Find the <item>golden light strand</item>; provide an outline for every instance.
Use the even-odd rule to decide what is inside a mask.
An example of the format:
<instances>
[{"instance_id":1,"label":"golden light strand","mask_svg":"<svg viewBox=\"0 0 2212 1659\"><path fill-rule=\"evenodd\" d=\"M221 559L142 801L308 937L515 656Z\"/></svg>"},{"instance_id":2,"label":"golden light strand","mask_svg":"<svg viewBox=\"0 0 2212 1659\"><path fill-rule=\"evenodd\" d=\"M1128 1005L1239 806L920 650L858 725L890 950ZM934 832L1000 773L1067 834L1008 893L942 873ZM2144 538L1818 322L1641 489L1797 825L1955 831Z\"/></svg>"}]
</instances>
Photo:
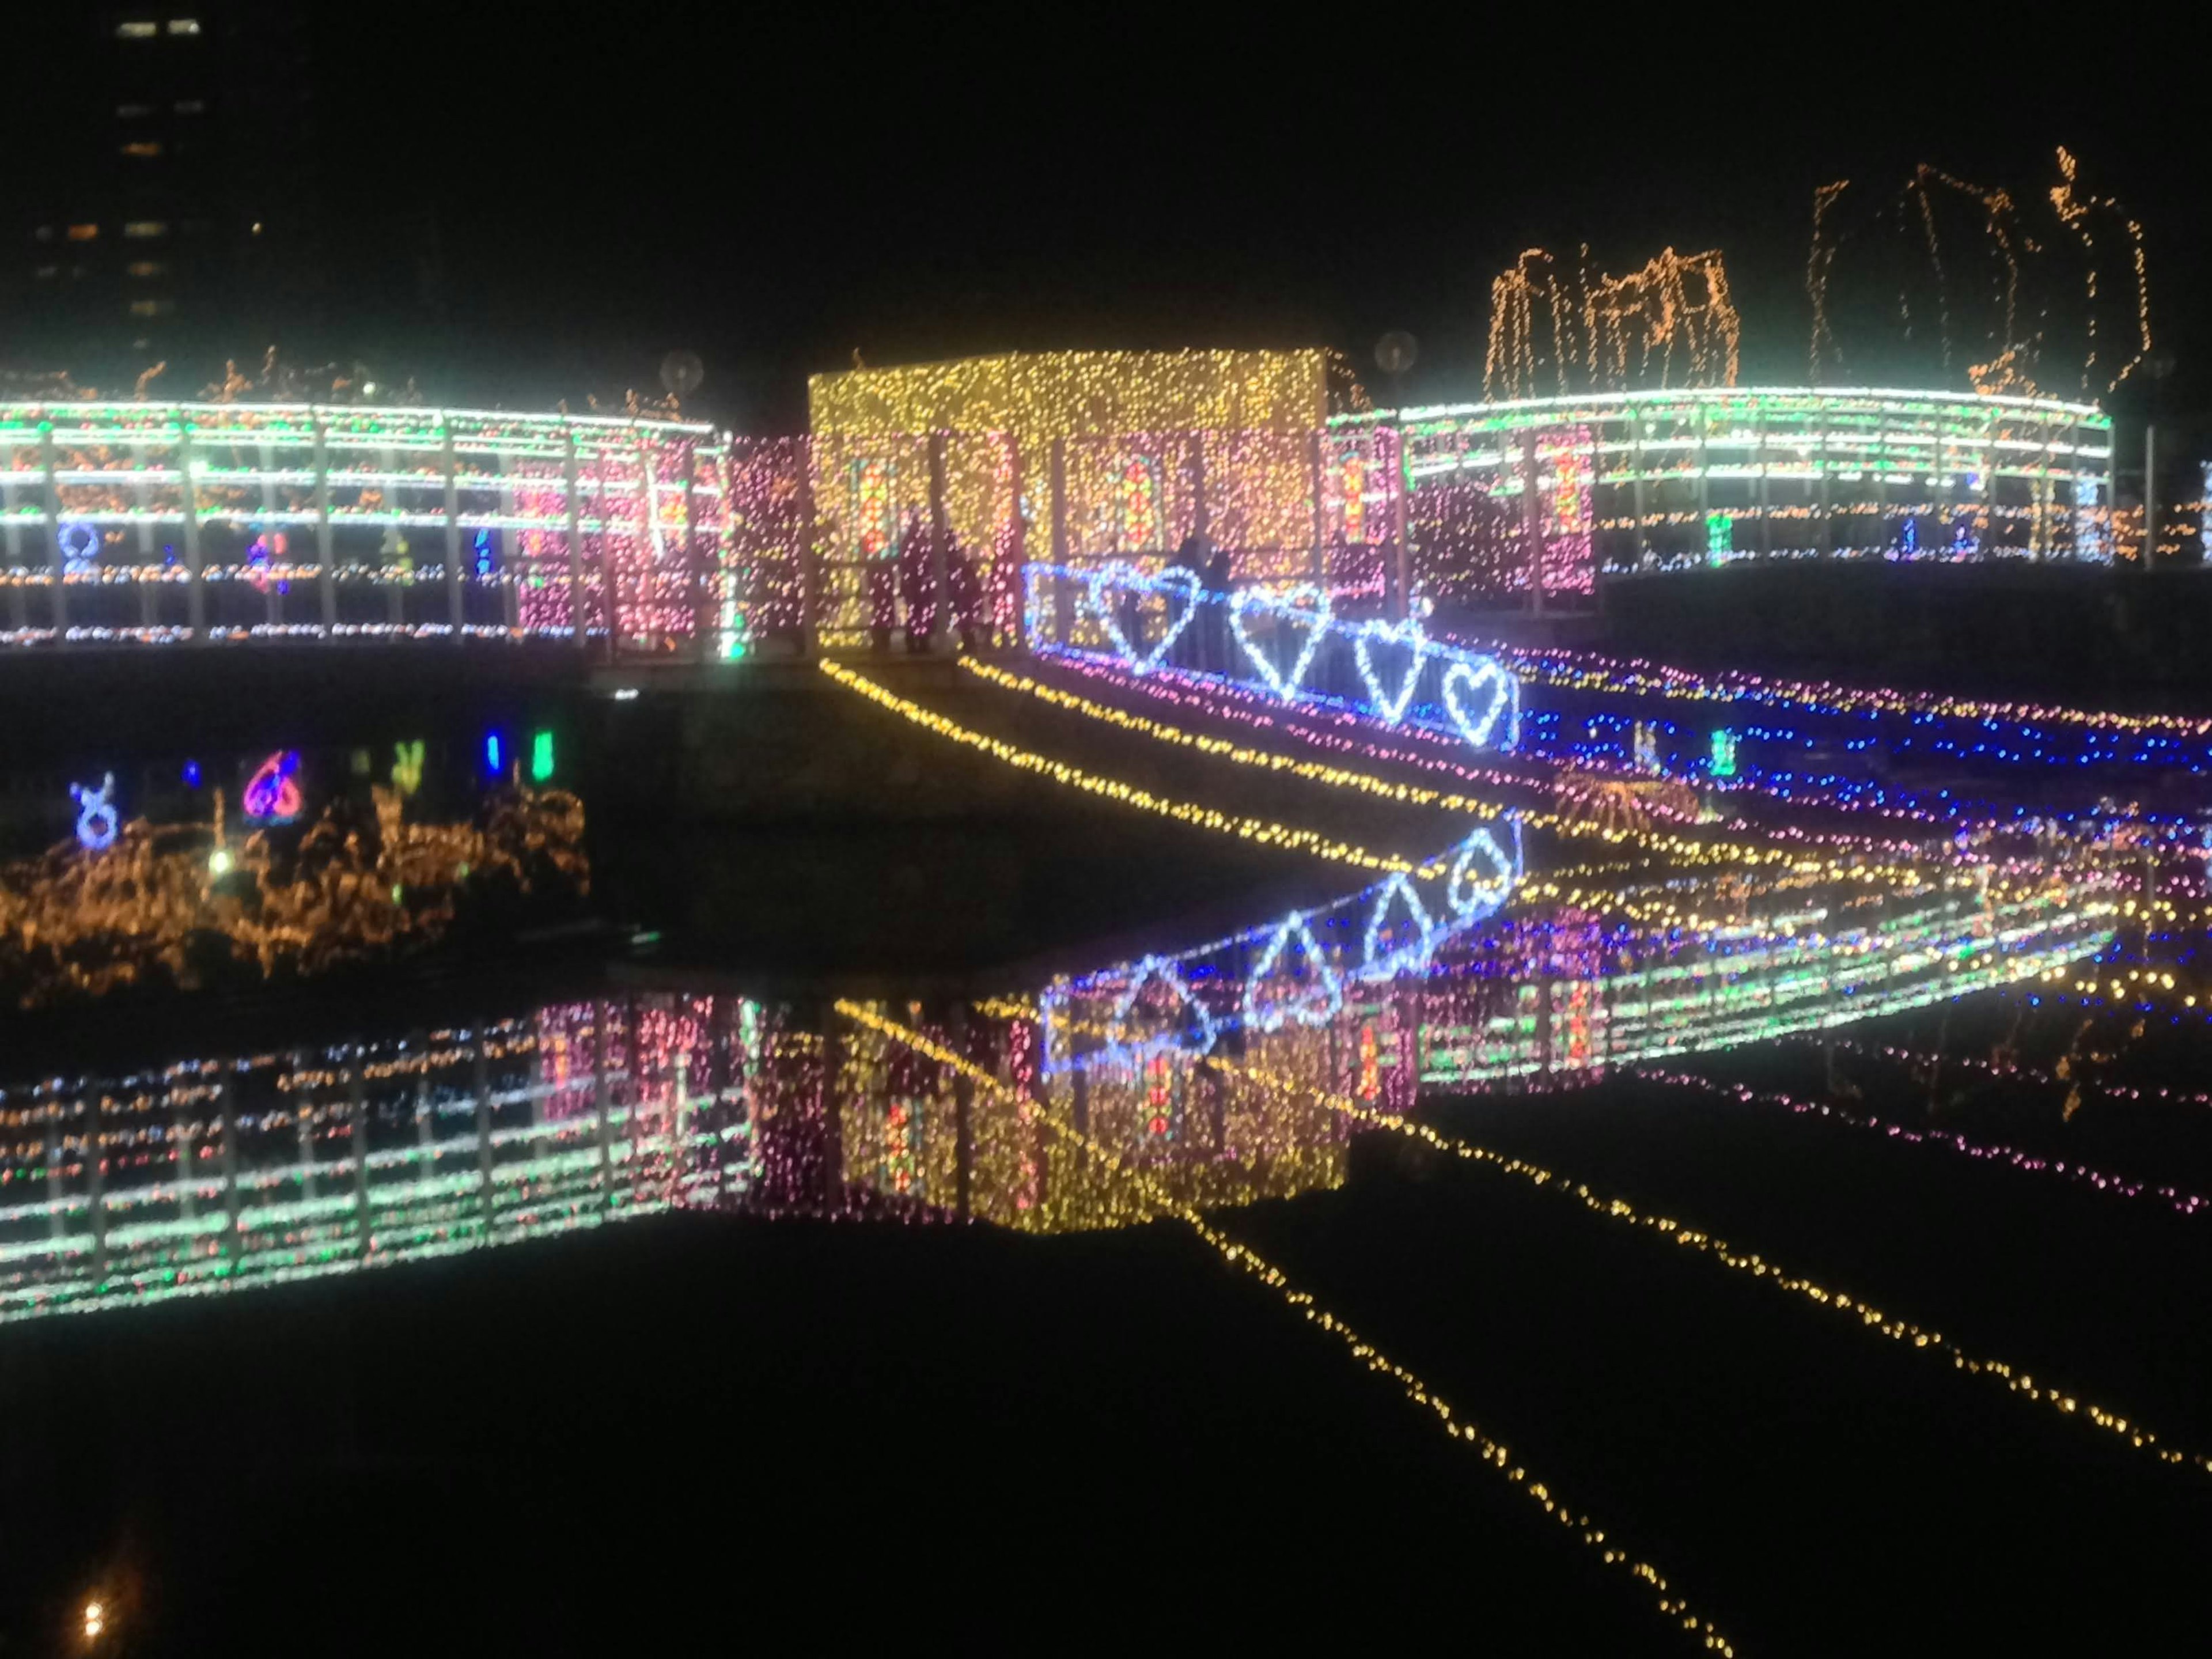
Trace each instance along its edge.
<instances>
[{"instance_id":1,"label":"golden light strand","mask_svg":"<svg viewBox=\"0 0 2212 1659\"><path fill-rule=\"evenodd\" d=\"M1592 1214L1656 1233L1732 1269L1859 1322L1861 1327L1893 1340L1942 1354L1962 1373L1996 1377L2011 1391L2068 1416L2076 1416L2170 1464L2188 1464L2212 1474L2212 1455L2171 1449L2139 1422L2033 1378L2030 1373L2008 1361L1971 1355L1942 1333L1887 1314L1861 1298L1832 1290L1678 1220L1640 1211L1623 1199L1600 1195L1585 1184L1524 1159L1445 1135L1427 1125L1376 1111L1346 1097L1214 1055L1209 1063L1282 1094L1315 1097L1358 1122L1395 1132L1467 1161L1518 1177L1532 1186L1575 1198Z\"/></svg>"},{"instance_id":2,"label":"golden light strand","mask_svg":"<svg viewBox=\"0 0 2212 1659\"><path fill-rule=\"evenodd\" d=\"M985 753L1006 764L1048 777L1054 781L1196 827L1380 872L1410 873L1421 867L1414 861L1369 850L1313 831L1159 797L1137 787L1092 773L973 731L894 692L825 657L817 665L831 679L928 731Z\"/></svg>"},{"instance_id":3,"label":"golden light strand","mask_svg":"<svg viewBox=\"0 0 2212 1659\"><path fill-rule=\"evenodd\" d=\"M924 1036L847 999L835 1004L838 1013L959 1072L976 1084L1011 1101L1018 1113L1076 1144L1113 1171L1146 1190L1152 1202L1188 1225L1228 1263L1261 1280L1310 1322L1334 1336L1366 1367L1391 1377L1410 1400L1432 1414L1450 1437L1466 1443L1587 1547L1598 1550L1601 1560L1650 1585L1660 1612L1700 1638L1706 1650L1732 1657L1735 1650L1712 1622L1693 1613L1686 1599L1672 1593L1665 1577L1655 1566L1607 1543L1607 1534L1588 1515L1573 1511L1544 1483L1513 1459L1509 1448L1474 1425L1456 1419L1452 1407L1414 1372L1385 1355L1345 1322L1326 1310L1265 1258L1212 1225L1199 1211L1183 1202L1079 1132L1036 1109L992 1073Z\"/></svg>"}]
</instances>

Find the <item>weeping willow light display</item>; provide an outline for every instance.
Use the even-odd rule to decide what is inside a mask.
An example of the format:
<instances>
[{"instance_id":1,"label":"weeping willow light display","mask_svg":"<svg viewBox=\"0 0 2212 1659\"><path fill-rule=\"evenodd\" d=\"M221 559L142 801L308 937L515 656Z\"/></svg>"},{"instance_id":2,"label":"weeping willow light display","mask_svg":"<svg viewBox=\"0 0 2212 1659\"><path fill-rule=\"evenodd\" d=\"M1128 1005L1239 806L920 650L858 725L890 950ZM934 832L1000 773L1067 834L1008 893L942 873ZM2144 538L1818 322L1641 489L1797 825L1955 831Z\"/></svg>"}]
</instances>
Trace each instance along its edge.
<instances>
[{"instance_id":1,"label":"weeping willow light display","mask_svg":"<svg viewBox=\"0 0 2212 1659\"><path fill-rule=\"evenodd\" d=\"M1735 385L1742 324L1731 300L1723 255L1717 250L1681 256L1669 246L1638 270L1616 277L1588 270L1586 248L1571 286L1542 249L1529 249L1492 283L1485 369L1485 393L1492 399L1510 400L1583 392Z\"/></svg>"},{"instance_id":2,"label":"weeping willow light display","mask_svg":"<svg viewBox=\"0 0 2212 1659\"><path fill-rule=\"evenodd\" d=\"M1815 190L1806 285L1812 308L1811 377L1815 384L1863 373L1908 345L1932 339L1944 376L1984 392L2102 397L2118 390L2147 359L2153 343L2143 227L2120 202L2082 187L2076 156L2060 147L2047 217L2035 218L2036 198L1971 182L1925 162L1893 193L1838 179Z\"/></svg>"}]
</instances>

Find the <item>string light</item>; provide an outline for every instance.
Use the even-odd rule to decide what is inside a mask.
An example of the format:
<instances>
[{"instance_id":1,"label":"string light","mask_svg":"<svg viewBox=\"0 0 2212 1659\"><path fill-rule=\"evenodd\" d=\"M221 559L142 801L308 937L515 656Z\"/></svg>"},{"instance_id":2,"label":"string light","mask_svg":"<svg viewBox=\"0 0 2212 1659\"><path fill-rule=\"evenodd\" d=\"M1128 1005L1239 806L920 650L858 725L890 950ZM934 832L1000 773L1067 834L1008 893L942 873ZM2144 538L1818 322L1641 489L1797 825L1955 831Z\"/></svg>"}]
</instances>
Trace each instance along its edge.
<instances>
[{"instance_id":1,"label":"string light","mask_svg":"<svg viewBox=\"0 0 2212 1659\"><path fill-rule=\"evenodd\" d=\"M1601 1564L1620 1569L1650 1586L1663 1616L1699 1636L1707 1650L1730 1656L1735 1651L1711 1620L1696 1614L1656 1568L1607 1543L1607 1534L1588 1515L1572 1510L1515 1458L1507 1446L1463 1419L1418 1375L1388 1357L1318 1304L1266 1259L1212 1225L1199 1210L1166 1191L1142 1169L1124 1160L1050 1111L1040 1111L973 1061L861 1004L842 999L834 1006L842 1017L894 1040L967 1078L974 1085L1010 1102L1026 1121L1035 1121L1145 1193L1149 1204L1182 1221L1229 1264L1259 1279L1308 1321L1338 1338L1354 1358L1395 1382L1410 1400L1430 1412L1450 1436L1472 1446L1486 1464L1503 1472L1550 1516L1595 1551Z\"/></svg>"},{"instance_id":2,"label":"string light","mask_svg":"<svg viewBox=\"0 0 2212 1659\"><path fill-rule=\"evenodd\" d=\"M1906 1143L1942 1146L1966 1157L2029 1173L2051 1175L2110 1196L2148 1200L2190 1217L2212 1207L2212 1198L2168 1184L2155 1185L2063 1158L2054 1158L2005 1145L1980 1142L1954 1131L1935 1127L1919 1128L1778 1091L1761 1091L1742 1085L1725 1084L1695 1074L1639 1069L1635 1075L1669 1086L1694 1089L1745 1104L1761 1103L1780 1106L1798 1115L1814 1115Z\"/></svg>"},{"instance_id":3,"label":"string light","mask_svg":"<svg viewBox=\"0 0 2212 1659\"><path fill-rule=\"evenodd\" d=\"M916 725L1019 769L1040 774L1056 782L1195 827L1374 870L1409 871L1416 866L1404 859L1382 854L1308 830L1159 797L1135 786L1102 776L975 732L928 709L826 658L817 666L829 678Z\"/></svg>"},{"instance_id":4,"label":"string light","mask_svg":"<svg viewBox=\"0 0 2212 1659\"><path fill-rule=\"evenodd\" d=\"M2012 1362L1970 1354L1946 1334L1885 1312L1863 1298L1838 1291L1675 1218L1643 1211L1620 1196L1602 1196L1586 1184L1539 1164L1441 1133L1427 1125L1375 1110L1351 1099L1274 1076L1259 1067L1216 1057L1211 1063L1278 1091L1312 1093L1333 1109L1361 1125L1391 1131L1466 1162L1517 1178L1533 1188L1576 1200L1589 1214L1656 1234L1684 1249L1841 1316L1868 1332L1947 1358L1964 1375L1993 1376L2012 1392L2113 1435L2170 1464L2188 1465L2212 1474L2212 1455L2172 1449L2142 1423L2037 1378Z\"/></svg>"}]
</instances>

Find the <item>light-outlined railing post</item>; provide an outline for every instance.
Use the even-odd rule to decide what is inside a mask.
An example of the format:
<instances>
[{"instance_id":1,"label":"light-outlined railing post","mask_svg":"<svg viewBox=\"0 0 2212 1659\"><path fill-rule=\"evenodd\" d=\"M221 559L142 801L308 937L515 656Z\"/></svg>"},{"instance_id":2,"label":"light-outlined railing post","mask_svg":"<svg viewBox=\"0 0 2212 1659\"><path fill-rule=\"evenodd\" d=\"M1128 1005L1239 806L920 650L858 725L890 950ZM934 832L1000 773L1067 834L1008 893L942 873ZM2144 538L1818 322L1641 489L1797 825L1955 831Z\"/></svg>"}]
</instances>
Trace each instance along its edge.
<instances>
[{"instance_id":1,"label":"light-outlined railing post","mask_svg":"<svg viewBox=\"0 0 2212 1659\"><path fill-rule=\"evenodd\" d=\"M1075 597L1067 575L1069 562L1066 498L1066 440L1056 435L1051 441L1049 455L1049 477L1051 503L1050 541L1052 562L1060 573L1054 577L1054 624L1056 642L1063 646L1073 644Z\"/></svg>"},{"instance_id":2,"label":"light-outlined railing post","mask_svg":"<svg viewBox=\"0 0 2212 1659\"><path fill-rule=\"evenodd\" d=\"M1543 561L1545 553L1540 465L1536 428L1528 428L1522 432L1522 485L1524 538L1527 544L1528 573L1533 616L1543 616L1545 608Z\"/></svg>"},{"instance_id":3,"label":"light-outlined railing post","mask_svg":"<svg viewBox=\"0 0 2212 1659\"><path fill-rule=\"evenodd\" d=\"M449 417L441 413L440 420L441 443L445 544L445 581L450 634L455 644L464 643L465 611L463 578L456 451Z\"/></svg>"},{"instance_id":4,"label":"light-outlined railing post","mask_svg":"<svg viewBox=\"0 0 2212 1659\"><path fill-rule=\"evenodd\" d=\"M362 1054L356 1052L345 1069L353 1151L353 1192L359 1255L365 1259L373 1253L374 1244L370 1195L369 1126L362 1071Z\"/></svg>"},{"instance_id":5,"label":"light-outlined railing post","mask_svg":"<svg viewBox=\"0 0 2212 1659\"><path fill-rule=\"evenodd\" d=\"M1311 579L1317 586L1326 586L1329 579L1325 554L1325 531L1326 514L1323 488L1323 434L1317 428L1308 435L1309 507Z\"/></svg>"},{"instance_id":6,"label":"light-outlined railing post","mask_svg":"<svg viewBox=\"0 0 2212 1659\"><path fill-rule=\"evenodd\" d=\"M204 559L200 534L192 426L186 422L179 427L176 453L186 574L188 632L193 641L204 641L208 636Z\"/></svg>"},{"instance_id":7,"label":"light-outlined railing post","mask_svg":"<svg viewBox=\"0 0 2212 1659\"><path fill-rule=\"evenodd\" d=\"M574 430L572 425L564 429L564 500L566 504L569 595L573 641L580 650L588 647L583 540L577 448Z\"/></svg>"},{"instance_id":8,"label":"light-outlined railing post","mask_svg":"<svg viewBox=\"0 0 2212 1659\"><path fill-rule=\"evenodd\" d=\"M702 542L696 526L697 439L684 444L684 469L681 497L687 574L691 588L694 644L694 653L698 662L711 662L716 654L713 644L714 614L713 583L708 561L702 556Z\"/></svg>"},{"instance_id":9,"label":"light-outlined railing post","mask_svg":"<svg viewBox=\"0 0 2212 1659\"><path fill-rule=\"evenodd\" d=\"M929 434L927 450L928 503L931 526L930 577L933 605L927 647L933 653L945 648L947 642L957 637L950 625L949 544L951 526L947 507L947 434L940 428Z\"/></svg>"},{"instance_id":10,"label":"light-outlined railing post","mask_svg":"<svg viewBox=\"0 0 2212 1659\"><path fill-rule=\"evenodd\" d=\"M319 410L313 416L314 443L315 503L317 516L317 555L322 579L319 584L322 625L326 636L334 634L338 623L337 579L331 503L329 454L326 424Z\"/></svg>"},{"instance_id":11,"label":"light-outlined railing post","mask_svg":"<svg viewBox=\"0 0 2212 1659\"><path fill-rule=\"evenodd\" d=\"M1394 617L1401 621L1410 616L1412 607L1409 496L1412 486L1403 425L1395 423L1390 429L1394 442L1394 483L1391 492L1392 528L1395 568L1395 588L1392 609Z\"/></svg>"},{"instance_id":12,"label":"light-outlined railing post","mask_svg":"<svg viewBox=\"0 0 2212 1659\"><path fill-rule=\"evenodd\" d=\"M43 492L44 520L51 571L51 617L57 635L65 637L69 626L66 589L67 556L61 541L61 505L58 472L57 448L52 420L40 422L40 450L44 486Z\"/></svg>"}]
</instances>

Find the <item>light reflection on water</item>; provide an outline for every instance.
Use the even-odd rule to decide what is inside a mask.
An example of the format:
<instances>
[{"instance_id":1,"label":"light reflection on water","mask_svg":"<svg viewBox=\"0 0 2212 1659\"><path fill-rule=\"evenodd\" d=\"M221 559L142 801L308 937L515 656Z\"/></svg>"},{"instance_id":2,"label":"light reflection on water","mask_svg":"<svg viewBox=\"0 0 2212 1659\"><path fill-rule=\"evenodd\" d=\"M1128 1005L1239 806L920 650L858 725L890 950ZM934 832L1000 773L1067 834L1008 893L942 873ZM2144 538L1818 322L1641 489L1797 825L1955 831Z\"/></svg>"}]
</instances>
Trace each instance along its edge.
<instances>
[{"instance_id":1,"label":"light reflection on water","mask_svg":"<svg viewBox=\"0 0 2212 1659\"><path fill-rule=\"evenodd\" d=\"M1180 1204L1220 1208L1342 1184L1351 1125L1325 1094L1402 1114L1424 1080L1463 1086L1544 1077L1811 1029L2012 981L2091 951L2110 936L2111 899L2094 869L2025 864L1968 885L1938 879L1869 902L1864 890L1650 870L1596 874L1532 861L1535 842L1510 813L1480 827L1413 871L1237 933L985 997L895 999L869 1006L999 1079L990 1090L885 1030L841 1016L818 988L755 999L684 983L587 992L519 1013L459 1017L449 1028L258 1052L194 1055L148 1071L13 1083L0 1106L0 1320L127 1304L413 1260L683 1208L992 1224L1036 1232L1127 1226Z\"/></svg>"}]
</instances>

